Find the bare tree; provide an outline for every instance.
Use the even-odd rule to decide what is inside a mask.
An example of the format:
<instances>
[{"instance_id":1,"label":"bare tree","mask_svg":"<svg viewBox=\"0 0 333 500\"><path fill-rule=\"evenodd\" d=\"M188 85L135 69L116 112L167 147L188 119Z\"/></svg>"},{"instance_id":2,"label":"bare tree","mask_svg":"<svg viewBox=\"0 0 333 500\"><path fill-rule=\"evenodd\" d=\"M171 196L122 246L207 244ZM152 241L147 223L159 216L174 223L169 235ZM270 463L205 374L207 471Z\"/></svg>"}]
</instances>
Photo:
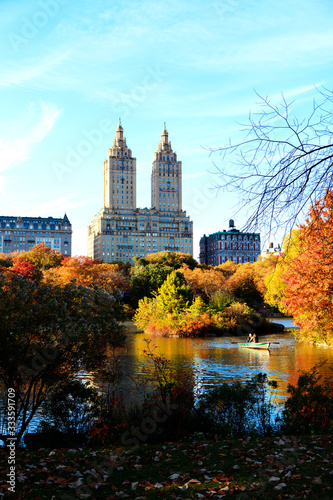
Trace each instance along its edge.
<instances>
[{"instance_id":1,"label":"bare tree","mask_svg":"<svg viewBox=\"0 0 333 500\"><path fill-rule=\"evenodd\" d=\"M246 227L247 230L256 230L259 226L270 234L283 227L285 232L289 232L313 202L323 197L327 190L332 189L333 181L333 91L325 89L317 90L319 99L313 101L311 110L306 118L299 119L293 113L292 108L293 102L288 103L282 94L282 102L278 105L272 105L269 99L258 95L262 109L259 113L249 115L249 121L244 127L243 140L233 143L230 139L227 145L210 150L212 154L218 152L222 155L222 161L218 163L213 159L221 180L216 184L218 188L237 193L241 199L240 209L247 208L249 217Z\"/></svg>"}]
</instances>

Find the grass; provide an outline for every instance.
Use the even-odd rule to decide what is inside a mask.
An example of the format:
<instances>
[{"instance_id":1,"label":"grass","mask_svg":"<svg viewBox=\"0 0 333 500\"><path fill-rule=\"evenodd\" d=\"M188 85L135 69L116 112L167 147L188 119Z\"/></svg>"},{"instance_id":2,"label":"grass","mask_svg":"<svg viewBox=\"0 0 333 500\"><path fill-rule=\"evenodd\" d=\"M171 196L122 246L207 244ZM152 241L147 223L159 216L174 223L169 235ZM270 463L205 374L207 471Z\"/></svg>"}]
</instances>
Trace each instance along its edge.
<instances>
[{"instance_id":1,"label":"grass","mask_svg":"<svg viewBox=\"0 0 333 500\"><path fill-rule=\"evenodd\" d=\"M199 435L190 442L168 443L157 445L142 445L136 449L111 447L96 450L87 448L50 450L43 448L38 450L16 449L16 493L11 495L16 499L54 499L98 498L105 499L130 498L136 499L179 498L234 498L239 500L301 498L328 500L333 498L333 445L330 436L319 436L231 439L208 441ZM6 449L0 449L0 497L4 494L10 498L6 485L8 469L8 453Z\"/></svg>"}]
</instances>

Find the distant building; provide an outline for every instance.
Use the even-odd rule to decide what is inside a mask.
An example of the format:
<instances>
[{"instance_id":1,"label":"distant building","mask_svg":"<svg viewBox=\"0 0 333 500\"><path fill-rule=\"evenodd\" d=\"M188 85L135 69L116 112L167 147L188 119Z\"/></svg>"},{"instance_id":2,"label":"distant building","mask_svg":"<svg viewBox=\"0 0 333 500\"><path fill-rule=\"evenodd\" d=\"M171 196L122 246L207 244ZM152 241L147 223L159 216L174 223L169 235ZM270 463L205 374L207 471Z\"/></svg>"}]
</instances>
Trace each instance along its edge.
<instances>
[{"instance_id":1,"label":"distant building","mask_svg":"<svg viewBox=\"0 0 333 500\"><path fill-rule=\"evenodd\" d=\"M270 255L280 255L282 254L282 250L279 243L278 245L274 247L274 243L272 242L270 242L269 247L261 252L261 257L266 257Z\"/></svg>"},{"instance_id":2,"label":"distant building","mask_svg":"<svg viewBox=\"0 0 333 500\"><path fill-rule=\"evenodd\" d=\"M0 253L25 252L31 250L33 246L43 242L47 246L66 255L71 255L72 237L72 227L66 213L63 218L24 217L6 216L0 216Z\"/></svg>"},{"instance_id":3,"label":"distant building","mask_svg":"<svg viewBox=\"0 0 333 500\"><path fill-rule=\"evenodd\" d=\"M200 252L199 259L201 264L204 264L216 266L222 264L227 261L232 261L236 263L255 262L260 254L260 233L252 233L242 232L236 229L234 225L234 220L229 220L229 230L225 230L206 236L205 234L200 240Z\"/></svg>"},{"instance_id":4,"label":"distant building","mask_svg":"<svg viewBox=\"0 0 333 500\"><path fill-rule=\"evenodd\" d=\"M95 217L88 229L88 256L107 262L121 260L125 262L131 262L135 256L144 257L151 253L167 250L193 254L193 227L190 219L182 209L182 162L177 160L177 154L172 150L165 124L161 134L161 139L153 158L151 173L151 208L136 208L136 161L126 143L123 133L123 128L119 120L112 147L108 149L108 156L104 163L104 206Z\"/></svg>"}]
</instances>

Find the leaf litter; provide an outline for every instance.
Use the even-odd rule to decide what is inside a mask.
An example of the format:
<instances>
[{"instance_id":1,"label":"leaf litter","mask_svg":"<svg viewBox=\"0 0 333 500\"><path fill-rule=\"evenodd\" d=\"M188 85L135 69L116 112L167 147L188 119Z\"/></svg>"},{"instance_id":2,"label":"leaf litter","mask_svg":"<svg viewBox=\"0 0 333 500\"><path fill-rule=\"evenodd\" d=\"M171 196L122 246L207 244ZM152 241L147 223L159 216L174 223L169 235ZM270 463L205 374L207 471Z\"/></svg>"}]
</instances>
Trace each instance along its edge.
<instances>
[{"instance_id":1,"label":"leaf litter","mask_svg":"<svg viewBox=\"0 0 333 500\"><path fill-rule=\"evenodd\" d=\"M184 498L233 498L241 500L302 498L328 500L333 499L333 445L330 436L312 436L300 437L228 439L201 442L165 443L161 446L144 444L133 452L127 448L79 449L43 449L36 450L16 449L16 486L15 499L53 499L98 498L110 500L120 498L146 499L169 498L179 499ZM0 451L0 498L8 495L8 452L3 447Z\"/></svg>"}]
</instances>

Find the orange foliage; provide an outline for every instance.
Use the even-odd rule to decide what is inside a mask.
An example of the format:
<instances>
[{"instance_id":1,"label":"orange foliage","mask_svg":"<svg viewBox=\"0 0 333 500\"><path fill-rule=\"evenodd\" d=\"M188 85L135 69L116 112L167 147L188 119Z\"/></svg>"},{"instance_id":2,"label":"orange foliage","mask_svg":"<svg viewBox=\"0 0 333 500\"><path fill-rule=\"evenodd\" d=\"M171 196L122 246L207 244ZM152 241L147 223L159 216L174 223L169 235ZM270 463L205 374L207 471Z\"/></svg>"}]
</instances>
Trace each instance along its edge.
<instances>
[{"instance_id":1,"label":"orange foliage","mask_svg":"<svg viewBox=\"0 0 333 500\"><path fill-rule=\"evenodd\" d=\"M333 344L333 326L332 322L333 312L333 256L332 252L333 244L333 193L329 191L323 199L315 203L310 212L309 217L305 224L300 226L299 235L299 253L291 262L283 278L287 284L284 301L290 314L294 316L295 322L301 329L301 336L314 342L323 342Z\"/></svg>"},{"instance_id":2,"label":"orange foliage","mask_svg":"<svg viewBox=\"0 0 333 500\"><path fill-rule=\"evenodd\" d=\"M19 254L14 255L13 258L14 262L30 262L39 269L43 270L48 269L59 266L64 256L60 252L53 250L42 242L41 244L35 245L32 249L27 252Z\"/></svg>"},{"instance_id":3,"label":"orange foliage","mask_svg":"<svg viewBox=\"0 0 333 500\"><path fill-rule=\"evenodd\" d=\"M258 305L262 300L262 296L260 291L261 287L254 265L249 263L245 263L237 266L235 273L231 275L227 281L226 286L227 290L238 299L243 301L252 306Z\"/></svg>"},{"instance_id":4,"label":"orange foliage","mask_svg":"<svg viewBox=\"0 0 333 500\"><path fill-rule=\"evenodd\" d=\"M208 299L217 291L224 287L226 280L226 278L223 272L217 268L206 269L198 268L191 270L187 266L183 266L180 270L184 275L186 283L190 286L192 291L194 295L200 295L207 299Z\"/></svg>"},{"instance_id":5,"label":"orange foliage","mask_svg":"<svg viewBox=\"0 0 333 500\"><path fill-rule=\"evenodd\" d=\"M226 278L228 278L233 275L236 271L237 269L237 265L235 262L231 261L226 261L225 263L218 266L215 268L222 271Z\"/></svg>"},{"instance_id":6,"label":"orange foliage","mask_svg":"<svg viewBox=\"0 0 333 500\"><path fill-rule=\"evenodd\" d=\"M63 285L75 279L78 285L90 286L94 284L106 290L111 291L117 289L122 293L129 290L129 280L125 277L118 264L114 264L100 263L100 261L94 260L89 257L81 256L75 257L68 257L64 259L61 266L49 270L44 273L44 279L48 282L55 284Z\"/></svg>"}]
</instances>

